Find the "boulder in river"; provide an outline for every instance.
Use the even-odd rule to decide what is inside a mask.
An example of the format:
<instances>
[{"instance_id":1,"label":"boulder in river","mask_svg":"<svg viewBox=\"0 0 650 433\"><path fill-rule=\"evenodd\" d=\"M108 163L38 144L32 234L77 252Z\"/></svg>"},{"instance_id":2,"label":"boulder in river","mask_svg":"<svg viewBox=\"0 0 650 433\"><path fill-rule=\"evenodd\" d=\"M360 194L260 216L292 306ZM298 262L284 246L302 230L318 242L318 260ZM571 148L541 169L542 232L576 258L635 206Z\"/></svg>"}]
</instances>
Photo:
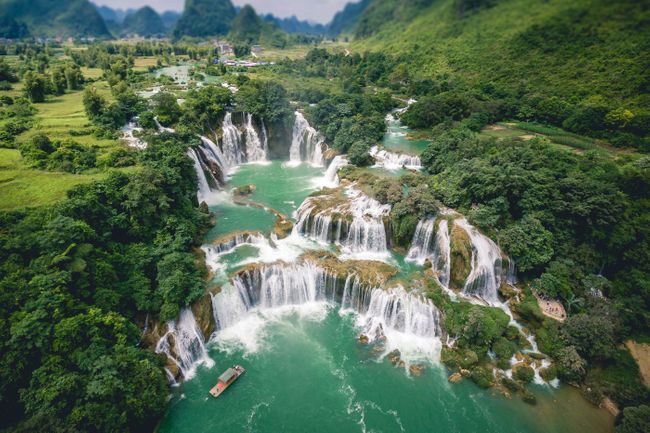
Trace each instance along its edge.
<instances>
[{"instance_id":1,"label":"boulder in river","mask_svg":"<svg viewBox=\"0 0 650 433\"><path fill-rule=\"evenodd\" d=\"M396 365L401 361L401 354L399 350L395 349L386 356L391 364Z\"/></svg>"}]
</instances>

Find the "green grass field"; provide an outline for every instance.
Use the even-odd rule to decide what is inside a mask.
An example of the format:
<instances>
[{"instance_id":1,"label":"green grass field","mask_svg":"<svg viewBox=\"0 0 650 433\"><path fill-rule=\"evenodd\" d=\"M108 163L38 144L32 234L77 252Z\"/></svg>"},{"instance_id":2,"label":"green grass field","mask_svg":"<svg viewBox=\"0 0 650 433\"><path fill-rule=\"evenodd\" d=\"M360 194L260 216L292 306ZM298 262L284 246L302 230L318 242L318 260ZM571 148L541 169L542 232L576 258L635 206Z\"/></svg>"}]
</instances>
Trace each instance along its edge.
<instances>
[{"instance_id":1,"label":"green grass field","mask_svg":"<svg viewBox=\"0 0 650 433\"><path fill-rule=\"evenodd\" d=\"M480 134L483 137L489 137L498 139L517 138L528 140L536 137L540 137L548 139L550 143L559 148L576 153L582 154L586 151L591 150L598 152L602 156L616 159L622 155L637 155L633 149L616 148L605 142L593 139L568 132L560 128L532 123L522 122L500 122L493 125L489 125L482 130Z\"/></svg>"},{"instance_id":2,"label":"green grass field","mask_svg":"<svg viewBox=\"0 0 650 433\"><path fill-rule=\"evenodd\" d=\"M44 171L31 169L25 166L18 150L12 149L0 149L0 210L15 210L28 207L36 207L51 204L64 199L68 190L76 185L93 181L102 178L106 174L80 175Z\"/></svg>"},{"instance_id":3,"label":"green grass field","mask_svg":"<svg viewBox=\"0 0 650 433\"><path fill-rule=\"evenodd\" d=\"M83 91L74 91L60 96L50 97L45 102L34 104L38 111L34 127L17 138L19 143L29 140L32 136L38 133L44 133L54 140L73 140L81 144L98 146L105 149L113 148L120 145L118 140L99 139L93 136L90 128L91 124L84 111L83 102ZM93 84L103 96L110 98L110 90L106 82L98 82ZM78 135L79 131L88 132L84 135ZM72 131L77 131L73 135Z\"/></svg>"},{"instance_id":4,"label":"green grass field","mask_svg":"<svg viewBox=\"0 0 650 433\"><path fill-rule=\"evenodd\" d=\"M106 172L95 171L84 174L59 173L29 168L23 161L18 149L0 149L0 210L14 210L27 207L36 207L54 203L65 198L68 190L77 185L106 177ZM119 140L99 139L92 135L92 129L83 107L83 91L73 91L60 96L50 96L45 102L34 104L37 111L32 128L17 137L18 144L25 142L38 133L44 133L54 140L72 140L78 143L99 148L99 156L123 145ZM100 81L93 84L101 94L111 99L110 89L105 81ZM0 93L12 96L21 96L21 83L17 83L11 91ZM86 77L93 78L101 76L101 70L87 69L83 71Z\"/></svg>"}]
</instances>

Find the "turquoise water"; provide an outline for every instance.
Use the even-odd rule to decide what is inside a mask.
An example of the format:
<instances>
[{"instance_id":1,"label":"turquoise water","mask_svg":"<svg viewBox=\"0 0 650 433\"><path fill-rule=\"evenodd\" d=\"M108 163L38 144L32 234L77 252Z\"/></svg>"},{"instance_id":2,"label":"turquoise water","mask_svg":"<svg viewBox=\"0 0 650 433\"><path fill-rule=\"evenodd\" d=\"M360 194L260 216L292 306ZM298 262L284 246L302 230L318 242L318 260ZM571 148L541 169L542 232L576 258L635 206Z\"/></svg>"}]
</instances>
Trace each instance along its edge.
<instances>
[{"instance_id":1,"label":"turquoise water","mask_svg":"<svg viewBox=\"0 0 650 433\"><path fill-rule=\"evenodd\" d=\"M539 397L537 406L529 406L516 397L508 400L493 390L484 390L467 381L452 385L447 380L448 372L434 360L428 360L422 376L412 376L404 369L393 366L370 347L358 342L358 330L354 315L340 313L338 307L325 304L313 304L281 309L249 312L235 325L221 332L208 344L210 357L216 362L212 368L200 367L194 378L172 389L169 407L159 427L160 433L241 432L281 433L330 432L409 432L580 433L606 433L612 431L613 420L610 415L586 402L572 388L564 386L559 389L534 385L529 388ZM250 199L290 215L315 188L323 170L304 165L292 168L276 162L266 165L245 165L232 175L231 186L254 184L258 187ZM273 213L258 208L238 206L226 201L212 208L216 215L216 224L207 237L207 241L235 231L248 230L271 231L275 220ZM220 373L234 364L242 364L248 372L218 399L214 399L207 393L215 384ZM228 272L237 269L242 260L256 258L261 250L252 246L243 246L219 259ZM388 260L400 268L399 279L407 280L420 272L420 267L404 261L404 255L393 252Z\"/></svg>"},{"instance_id":2,"label":"turquoise water","mask_svg":"<svg viewBox=\"0 0 650 433\"><path fill-rule=\"evenodd\" d=\"M394 120L388 121L388 130L381 144L387 149L404 152L410 154L419 155L426 149L430 142L429 140L409 140L407 134L411 132L409 128L403 125L398 119Z\"/></svg>"},{"instance_id":3,"label":"turquoise water","mask_svg":"<svg viewBox=\"0 0 650 433\"><path fill-rule=\"evenodd\" d=\"M509 400L491 391L485 391L468 382L451 385L447 382L446 373L442 368L430 366L418 377L411 377L385 360L378 360L369 348L358 343L352 316L342 316L333 308L306 308L302 312L269 317L257 316L250 321L260 320L266 327L254 337L250 337L252 327L243 326L239 332L248 334L246 344L257 345L256 351L247 351L235 343L214 343L210 355L216 362L212 369L201 368L195 378L175 389L168 411L160 427L160 432L338 432L484 432L507 433L536 432L598 433L611 431L612 421L608 414L592 406L569 388L552 391L539 387L533 387L539 399L537 406L529 406L517 399ZM207 394L222 371L234 364L242 364L248 371L223 396L215 400Z\"/></svg>"},{"instance_id":4,"label":"turquoise water","mask_svg":"<svg viewBox=\"0 0 650 433\"><path fill-rule=\"evenodd\" d=\"M292 167L280 161L273 161L266 165L250 164L239 167L230 180L230 184L234 187L251 184L255 185L257 189L251 196L251 200L270 207L289 217L294 212L308 195L317 190L315 179L323 175L323 169L313 167L307 164L303 164L296 167Z\"/></svg>"}]
</instances>

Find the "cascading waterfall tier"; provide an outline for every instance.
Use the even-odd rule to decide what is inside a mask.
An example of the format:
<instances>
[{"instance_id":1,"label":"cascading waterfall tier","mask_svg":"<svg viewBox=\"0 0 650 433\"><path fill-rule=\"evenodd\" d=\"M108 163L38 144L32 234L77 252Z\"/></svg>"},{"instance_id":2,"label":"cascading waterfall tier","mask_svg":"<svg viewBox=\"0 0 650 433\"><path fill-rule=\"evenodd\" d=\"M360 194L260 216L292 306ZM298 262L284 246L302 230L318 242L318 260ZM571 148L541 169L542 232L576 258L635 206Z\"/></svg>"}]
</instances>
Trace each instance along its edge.
<instances>
[{"instance_id":1,"label":"cascading waterfall tier","mask_svg":"<svg viewBox=\"0 0 650 433\"><path fill-rule=\"evenodd\" d=\"M214 363L208 355L203 336L201 331L198 326L191 309L187 308L181 312L177 321L171 321L167 322L168 331L157 343L155 353L164 353L172 363L176 365L180 373L184 379L189 379L193 377L198 366L202 364L208 367L212 367ZM168 376L173 377L175 376L168 370Z\"/></svg>"},{"instance_id":2,"label":"cascading waterfall tier","mask_svg":"<svg viewBox=\"0 0 650 433\"><path fill-rule=\"evenodd\" d=\"M388 347L426 355L433 354L439 349L442 332L439 311L431 301L420 295L398 287L385 290L362 285L354 274L349 274L345 280L309 261L289 265L281 263L247 270L236 276L230 285L224 287L221 292L211 297L216 328L214 338L218 339L221 333L238 326L242 321L246 321L252 311L257 311L262 314L285 307L295 307L318 303L334 304L340 300L340 313L351 312L358 314L357 323L363 333L373 340L382 341L384 336L393 342Z\"/></svg>"},{"instance_id":3,"label":"cascading waterfall tier","mask_svg":"<svg viewBox=\"0 0 650 433\"><path fill-rule=\"evenodd\" d=\"M390 212L391 206L382 204L364 194L355 188L349 187L341 195L341 190L337 190L329 194L325 194L308 198L297 211L297 222L294 228L294 233L301 234L322 242L339 243L352 253L387 253L388 245L384 219Z\"/></svg>"},{"instance_id":4,"label":"cascading waterfall tier","mask_svg":"<svg viewBox=\"0 0 650 433\"><path fill-rule=\"evenodd\" d=\"M270 309L288 306L298 306L313 302L328 302L334 299L336 284L336 277L310 262L299 264L288 265L278 264L262 267L258 267L240 274L233 279L232 284L213 296L212 300L214 317L217 332L233 325L242 319L245 314L254 308L265 309Z\"/></svg>"},{"instance_id":5,"label":"cascading waterfall tier","mask_svg":"<svg viewBox=\"0 0 650 433\"><path fill-rule=\"evenodd\" d=\"M210 250L216 254L225 254L232 251L238 247L246 244L251 245L264 243L266 240L262 233L256 232L244 232L240 233L237 233L231 236L218 240L211 245L205 246L206 250Z\"/></svg>"},{"instance_id":6,"label":"cascading waterfall tier","mask_svg":"<svg viewBox=\"0 0 650 433\"><path fill-rule=\"evenodd\" d=\"M219 190L225 183L225 178L228 168L227 162L221 151L216 144L206 137L201 137L201 144L197 147L188 149L188 156L192 159L198 180L198 188L197 195L199 202L211 203L215 192Z\"/></svg>"},{"instance_id":7,"label":"cascading waterfall tier","mask_svg":"<svg viewBox=\"0 0 650 433\"><path fill-rule=\"evenodd\" d=\"M503 263L503 256L501 251L494 241L481 233L465 219L461 218L454 221L454 224L463 229L469 237L472 246L471 269L470 273L465 282L462 293L467 296L476 296L491 304L499 304L498 291L504 276Z\"/></svg>"},{"instance_id":8,"label":"cascading waterfall tier","mask_svg":"<svg viewBox=\"0 0 650 433\"><path fill-rule=\"evenodd\" d=\"M314 129L300 112L296 111L293 132L292 142L290 150L290 161L295 164L303 162L308 162L314 165L323 166L325 161L323 156L325 144L325 140L323 136Z\"/></svg>"},{"instance_id":9,"label":"cascading waterfall tier","mask_svg":"<svg viewBox=\"0 0 650 433\"><path fill-rule=\"evenodd\" d=\"M264 140L260 139L259 135L255 129L253 123L253 115L246 112L245 117L246 157L248 162L262 162L267 161L268 147L265 129L263 125L263 136Z\"/></svg>"},{"instance_id":10,"label":"cascading waterfall tier","mask_svg":"<svg viewBox=\"0 0 650 433\"><path fill-rule=\"evenodd\" d=\"M338 175L338 171L343 167L349 164L347 158L343 155L338 155L333 158L328 167L324 176L324 181L322 186L330 188L334 188L340 186L340 180Z\"/></svg>"},{"instance_id":11,"label":"cascading waterfall tier","mask_svg":"<svg viewBox=\"0 0 650 433\"><path fill-rule=\"evenodd\" d=\"M229 166L232 167L246 162L246 156L242 149L242 134L238 128L232 123L232 113L227 111L222 126L223 135L222 142L222 149Z\"/></svg>"},{"instance_id":12,"label":"cascading waterfall tier","mask_svg":"<svg viewBox=\"0 0 650 433\"><path fill-rule=\"evenodd\" d=\"M410 169L411 170L422 170L422 164L419 156L390 152L377 146L373 146L370 151L370 155L375 159L376 166L384 168L388 170Z\"/></svg>"},{"instance_id":13,"label":"cascading waterfall tier","mask_svg":"<svg viewBox=\"0 0 650 433\"><path fill-rule=\"evenodd\" d=\"M121 129L123 135L122 139L126 141L127 146L139 150L143 150L147 148L147 143L134 135L134 133L142 131L142 128L138 126L138 119L134 118Z\"/></svg>"},{"instance_id":14,"label":"cascading waterfall tier","mask_svg":"<svg viewBox=\"0 0 650 433\"><path fill-rule=\"evenodd\" d=\"M417 338L434 339L442 335L440 312L429 299L417 294L407 292L404 288L399 286L388 290L378 289L372 289L366 311L360 315L360 320L363 324L363 332L371 341L378 336L386 335L390 340L390 333L397 333Z\"/></svg>"},{"instance_id":15,"label":"cascading waterfall tier","mask_svg":"<svg viewBox=\"0 0 650 433\"><path fill-rule=\"evenodd\" d=\"M414 262L422 266L428 260L430 261L435 274L439 283L445 288L449 286L451 267L451 259L450 255L451 249L448 223L446 219L441 219L437 222L435 218L429 218L419 221L409 251L405 260Z\"/></svg>"}]
</instances>

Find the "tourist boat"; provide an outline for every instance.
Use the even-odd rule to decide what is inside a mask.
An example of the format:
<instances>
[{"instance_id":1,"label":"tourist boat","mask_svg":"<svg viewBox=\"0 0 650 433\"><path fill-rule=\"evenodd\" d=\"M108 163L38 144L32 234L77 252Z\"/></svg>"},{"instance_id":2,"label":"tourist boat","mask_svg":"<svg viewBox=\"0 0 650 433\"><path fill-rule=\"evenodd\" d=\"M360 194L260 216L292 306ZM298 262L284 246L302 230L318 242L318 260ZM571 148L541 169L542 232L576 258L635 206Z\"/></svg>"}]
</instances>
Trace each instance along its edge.
<instances>
[{"instance_id":1,"label":"tourist boat","mask_svg":"<svg viewBox=\"0 0 650 433\"><path fill-rule=\"evenodd\" d=\"M233 383L242 375L247 371L243 367L239 365L235 365L227 370L219 376L218 382L210 391L211 395L216 398L218 397Z\"/></svg>"}]
</instances>

